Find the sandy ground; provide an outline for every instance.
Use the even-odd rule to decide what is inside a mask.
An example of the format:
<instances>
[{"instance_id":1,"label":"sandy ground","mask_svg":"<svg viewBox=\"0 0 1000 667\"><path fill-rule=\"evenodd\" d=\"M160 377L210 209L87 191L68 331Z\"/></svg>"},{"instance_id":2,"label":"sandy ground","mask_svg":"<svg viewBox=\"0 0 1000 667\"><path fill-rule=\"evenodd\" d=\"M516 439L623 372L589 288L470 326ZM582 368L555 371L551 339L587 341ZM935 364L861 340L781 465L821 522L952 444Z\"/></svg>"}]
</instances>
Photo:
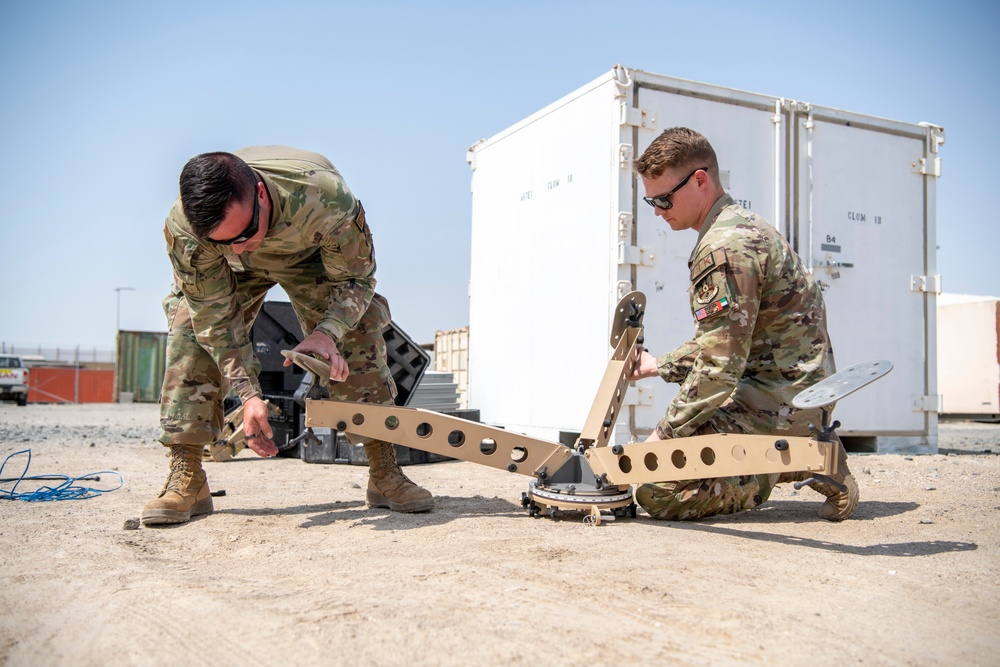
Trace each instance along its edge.
<instances>
[{"instance_id":1,"label":"sandy ground","mask_svg":"<svg viewBox=\"0 0 1000 667\"><path fill-rule=\"evenodd\" d=\"M261 460L246 451L231 463L207 463L217 511L174 528L123 528L161 488L168 467L163 448L156 444L155 405L14 406L0 405L0 457L30 447L30 474L81 474L114 469L125 479L122 488L92 499L37 503L0 500L0 665L236 665L321 664L395 665L660 664L685 665L1000 665L1000 425L943 424L938 456L856 455L851 460L864 499L854 520L837 525L816 519L819 495L780 487L764 507L739 515L688 523L655 522L644 516L591 527L574 520L530 519L518 502L529 478L458 461L409 467L409 475L435 492L438 508L430 514L403 515L365 508L365 468L310 464L294 459ZM26 456L9 461L1 477L19 476ZM99 485L113 485L118 479L104 472Z\"/></svg>"}]
</instances>

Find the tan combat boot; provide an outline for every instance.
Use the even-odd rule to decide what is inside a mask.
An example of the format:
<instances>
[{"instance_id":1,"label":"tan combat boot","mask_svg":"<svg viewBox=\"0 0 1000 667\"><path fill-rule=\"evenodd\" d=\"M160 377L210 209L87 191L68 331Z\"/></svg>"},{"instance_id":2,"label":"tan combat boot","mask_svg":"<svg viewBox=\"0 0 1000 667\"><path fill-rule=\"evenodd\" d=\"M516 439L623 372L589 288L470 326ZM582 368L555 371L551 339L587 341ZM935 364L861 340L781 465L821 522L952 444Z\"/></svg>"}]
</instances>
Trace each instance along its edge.
<instances>
[{"instance_id":1,"label":"tan combat boot","mask_svg":"<svg viewBox=\"0 0 1000 667\"><path fill-rule=\"evenodd\" d=\"M370 475L366 497L369 507L380 507L399 512L424 512L433 509L434 502L431 493L412 482L401 470L396 459L394 445L382 441L374 440L363 446L369 462Z\"/></svg>"},{"instance_id":2,"label":"tan combat boot","mask_svg":"<svg viewBox=\"0 0 1000 667\"><path fill-rule=\"evenodd\" d=\"M846 493L828 483L818 481L808 484L812 489L828 498L819 509L819 518L831 521L842 521L853 515L857 508L859 501L859 490L856 482L847 465L847 454L842 444L838 442L840 459L840 467L839 474L829 476L833 479L847 487ZM801 482L812 477L812 473L808 472L781 473L777 483Z\"/></svg>"},{"instance_id":3,"label":"tan combat boot","mask_svg":"<svg viewBox=\"0 0 1000 667\"><path fill-rule=\"evenodd\" d=\"M170 472L164 487L159 496L145 505L141 517L143 524L150 525L186 522L193 516L211 513L214 508L206 476L201 464L204 447L199 445L195 446L176 445L171 447Z\"/></svg>"}]
</instances>

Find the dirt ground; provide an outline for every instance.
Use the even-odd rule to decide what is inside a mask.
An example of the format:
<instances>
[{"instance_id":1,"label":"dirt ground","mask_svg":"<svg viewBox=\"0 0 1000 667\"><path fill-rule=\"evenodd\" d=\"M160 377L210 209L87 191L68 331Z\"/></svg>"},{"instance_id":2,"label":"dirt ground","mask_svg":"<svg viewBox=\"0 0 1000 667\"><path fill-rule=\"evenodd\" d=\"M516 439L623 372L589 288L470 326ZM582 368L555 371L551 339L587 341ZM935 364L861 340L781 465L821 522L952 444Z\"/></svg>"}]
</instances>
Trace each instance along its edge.
<instances>
[{"instance_id":1,"label":"dirt ground","mask_svg":"<svg viewBox=\"0 0 1000 667\"><path fill-rule=\"evenodd\" d=\"M263 460L246 451L230 463L206 463L215 499L215 513L174 527L125 529L163 485L167 470L166 451L155 442L157 414L154 405L0 406L0 456L31 448L30 475L118 471L124 486L95 498L54 502L0 501L0 665L251 665L348 663L362 665L605 665L630 663L686 665L999 665L1000 650L1000 425L942 424L939 455L853 455L851 461L863 498L855 519L836 525L816 518L820 495L780 486L764 507L746 513L689 523L656 522L643 515L594 527L570 519L529 518L519 503L529 478L457 461L407 467L407 474L436 493L436 510L429 514L403 515L364 506L364 467L310 464L290 458ZM19 477L27 456L11 458L0 477ZM93 486L114 487L117 477L103 472Z\"/></svg>"}]
</instances>

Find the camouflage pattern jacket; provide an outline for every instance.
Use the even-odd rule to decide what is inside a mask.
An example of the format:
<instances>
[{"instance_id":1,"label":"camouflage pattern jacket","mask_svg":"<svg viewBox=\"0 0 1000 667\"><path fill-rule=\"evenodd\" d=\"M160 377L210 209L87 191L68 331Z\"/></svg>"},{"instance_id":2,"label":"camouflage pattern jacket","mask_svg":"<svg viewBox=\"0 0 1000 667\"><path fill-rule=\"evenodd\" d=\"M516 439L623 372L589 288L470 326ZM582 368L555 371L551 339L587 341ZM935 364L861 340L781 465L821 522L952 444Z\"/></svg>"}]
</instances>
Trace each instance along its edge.
<instances>
[{"instance_id":1,"label":"camouflage pattern jacket","mask_svg":"<svg viewBox=\"0 0 1000 667\"><path fill-rule=\"evenodd\" d=\"M660 438L689 436L711 420L712 431L808 435L807 422L819 423L817 410L800 411L790 407L794 395L836 371L827 327L825 307L821 291L785 239L767 221L735 204L729 195L722 196L709 212L690 258L690 300L696 328L694 339L657 359L661 378L682 385L657 428Z\"/></svg>"},{"instance_id":2,"label":"camouflage pattern jacket","mask_svg":"<svg viewBox=\"0 0 1000 667\"><path fill-rule=\"evenodd\" d=\"M230 246L199 240L192 232L178 197L167 216L164 232L176 287L187 301L198 342L211 356L242 400L262 393L254 371L258 364L254 355L237 293L238 281L244 276L267 280L270 271L294 280L297 268L305 274L315 274L320 263L322 276L314 282L328 308L316 327L336 341L357 325L372 301L376 284L374 250L363 209L331 162L319 154L281 146L251 147L234 152L251 166L266 185L273 206L266 236L258 251L236 255Z\"/></svg>"}]
</instances>

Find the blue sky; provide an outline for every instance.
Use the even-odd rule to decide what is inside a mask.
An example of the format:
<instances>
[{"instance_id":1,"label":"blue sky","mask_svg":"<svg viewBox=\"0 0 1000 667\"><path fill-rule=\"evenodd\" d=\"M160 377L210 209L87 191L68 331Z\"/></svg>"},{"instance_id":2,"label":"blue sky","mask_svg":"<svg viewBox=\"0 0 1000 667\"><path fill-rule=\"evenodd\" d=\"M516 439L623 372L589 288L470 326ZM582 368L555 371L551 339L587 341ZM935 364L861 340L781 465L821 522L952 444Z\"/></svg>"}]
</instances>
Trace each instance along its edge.
<instances>
[{"instance_id":1,"label":"blue sky","mask_svg":"<svg viewBox=\"0 0 1000 667\"><path fill-rule=\"evenodd\" d=\"M979 212L978 196L992 191L1000 138L996 118L1000 93L1000 10L993 3L869 2L510 2L499 3L416 2L62 2L40 1L0 5L0 225L3 247L0 340L19 345L113 348L118 286L135 288L121 293L121 327L130 330L165 330L160 304L171 278L161 232L183 162L197 153L260 144L287 144L321 152L336 164L364 204L376 238L380 290L391 299L395 321L419 342L433 341L434 331L467 325L471 199L466 149L612 69L616 65L909 122L930 121L946 127L942 177L938 182L938 266L945 291L1000 296L1000 232L992 214Z\"/></svg>"}]
</instances>

